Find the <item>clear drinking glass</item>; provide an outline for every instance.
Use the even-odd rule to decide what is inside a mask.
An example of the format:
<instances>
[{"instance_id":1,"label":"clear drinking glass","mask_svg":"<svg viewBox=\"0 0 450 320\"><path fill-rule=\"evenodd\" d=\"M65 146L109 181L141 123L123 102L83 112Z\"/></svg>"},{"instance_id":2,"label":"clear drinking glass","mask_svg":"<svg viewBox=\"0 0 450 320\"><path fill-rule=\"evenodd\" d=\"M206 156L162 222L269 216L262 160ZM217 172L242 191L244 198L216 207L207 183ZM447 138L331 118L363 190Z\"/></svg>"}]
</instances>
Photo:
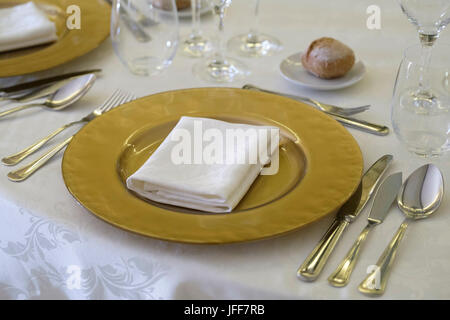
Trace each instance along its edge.
<instances>
[{"instance_id":1,"label":"clear drinking glass","mask_svg":"<svg viewBox=\"0 0 450 320\"><path fill-rule=\"evenodd\" d=\"M192 29L189 35L183 41L183 53L188 56L195 57L202 57L207 53L211 51L212 47L211 42L204 36L202 31L200 27L200 22L201 10L203 6L208 5L208 2L204 0L191 0L192 20Z\"/></svg>"},{"instance_id":2,"label":"clear drinking glass","mask_svg":"<svg viewBox=\"0 0 450 320\"><path fill-rule=\"evenodd\" d=\"M114 0L112 8L111 25L111 35L114 51L120 59L134 74L146 76L156 74L170 65L176 53L178 42L178 18L176 6L174 0Z\"/></svg>"},{"instance_id":3,"label":"clear drinking glass","mask_svg":"<svg viewBox=\"0 0 450 320\"><path fill-rule=\"evenodd\" d=\"M228 48L233 52L246 57L260 57L269 56L279 52L282 50L282 44L278 39L270 35L259 32L259 8L260 0L254 0L255 2L254 16L252 24L248 33L239 35L230 39L228 42Z\"/></svg>"},{"instance_id":4,"label":"clear drinking glass","mask_svg":"<svg viewBox=\"0 0 450 320\"><path fill-rule=\"evenodd\" d=\"M433 101L434 94L430 87L430 76L428 72L428 67L431 58L433 46L439 36L439 34L450 22L450 0L398 0L402 10L408 18L409 21L417 27L422 46L421 59L421 65L420 76L418 80L419 86L415 95L418 99L422 99L424 104L428 104Z\"/></svg>"},{"instance_id":5,"label":"clear drinking glass","mask_svg":"<svg viewBox=\"0 0 450 320\"><path fill-rule=\"evenodd\" d=\"M218 38L216 39L217 45L216 45L212 56L195 64L193 68L193 73L200 78L207 81L216 82L232 82L244 78L251 73L245 64L235 59L225 56L224 35L224 23L225 9L231 5L232 0L214 0L213 2L215 14L219 17Z\"/></svg>"},{"instance_id":6,"label":"clear drinking glass","mask_svg":"<svg viewBox=\"0 0 450 320\"><path fill-rule=\"evenodd\" d=\"M397 75L392 102L392 121L394 130L397 135L410 151L422 156L438 156L450 150L450 85L449 81L450 67L450 45L444 44L435 45L428 67L429 87L434 95L432 102L426 103L416 95L419 85L419 80L421 76L422 60L422 49L420 45L413 46L406 49Z\"/></svg>"}]
</instances>

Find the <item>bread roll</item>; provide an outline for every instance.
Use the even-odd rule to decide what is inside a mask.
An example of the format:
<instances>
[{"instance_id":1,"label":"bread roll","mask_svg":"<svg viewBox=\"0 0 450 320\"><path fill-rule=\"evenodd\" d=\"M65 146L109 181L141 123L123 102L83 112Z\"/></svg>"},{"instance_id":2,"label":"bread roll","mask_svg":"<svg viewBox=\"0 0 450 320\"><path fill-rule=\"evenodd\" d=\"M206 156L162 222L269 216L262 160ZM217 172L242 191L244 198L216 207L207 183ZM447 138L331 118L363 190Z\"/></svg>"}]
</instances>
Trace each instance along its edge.
<instances>
[{"instance_id":1,"label":"bread roll","mask_svg":"<svg viewBox=\"0 0 450 320\"><path fill-rule=\"evenodd\" d=\"M318 77L325 79L331 79L344 76L353 66L355 62L355 55L351 48L350 48L341 42L332 38L324 37L312 42L305 53L303 55L301 59L304 68Z\"/></svg>"}]
</instances>

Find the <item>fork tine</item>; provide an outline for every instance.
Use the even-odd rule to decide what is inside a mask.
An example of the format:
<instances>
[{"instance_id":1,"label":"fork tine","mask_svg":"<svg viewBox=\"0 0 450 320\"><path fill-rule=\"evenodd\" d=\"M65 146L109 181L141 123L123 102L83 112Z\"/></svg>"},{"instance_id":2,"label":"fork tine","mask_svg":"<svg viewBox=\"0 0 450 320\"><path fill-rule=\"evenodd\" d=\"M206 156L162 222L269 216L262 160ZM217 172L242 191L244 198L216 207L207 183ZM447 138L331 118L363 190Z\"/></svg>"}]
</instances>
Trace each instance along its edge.
<instances>
[{"instance_id":1,"label":"fork tine","mask_svg":"<svg viewBox=\"0 0 450 320\"><path fill-rule=\"evenodd\" d=\"M127 103L136 99L136 96L134 95L135 94L129 93L127 97L126 102Z\"/></svg>"},{"instance_id":2,"label":"fork tine","mask_svg":"<svg viewBox=\"0 0 450 320\"><path fill-rule=\"evenodd\" d=\"M120 94L120 90L115 90L113 94L112 95L108 97L108 99L104 101L102 105L98 108L98 111L103 112L104 112L104 110L116 100L118 95Z\"/></svg>"},{"instance_id":3,"label":"fork tine","mask_svg":"<svg viewBox=\"0 0 450 320\"><path fill-rule=\"evenodd\" d=\"M127 92L127 93L122 104L130 102L130 101L134 100L134 94Z\"/></svg>"},{"instance_id":4,"label":"fork tine","mask_svg":"<svg viewBox=\"0 0 450 320\"><path fill-rule=\"evenodd\" d=\"M113 102L108 105L103 112L106 112L119 105L123 103L122 102L124 98L125 94L122 90L119 89L115 91L119 93L117 95Z\"/></svg>"},{"instance_id":5,"label":"fork tine","mask_svg":"<svg viewBox=\"0 0 450 320\"><path fill-rule=\"evenodd\" d=\"M135 99L135 95L131 93L117 89L113 94L109 100L111 100L105 107L102 111L102 113L104 113L114 108L123 104L131 101ZM110 99L113 97L114 95L114 99Z\"/></svg>"},{"instance_id":6,"label":"fork tine","mask_svg":"<svg viewBox=\"0 0 450 320\"><path fill-rule=\"evenodd\" d=\"M358 107L350 108L341 108L343 109L339 111L342 113L348 115L353 115L359 113L360 113L369 109L370 107L370 105L367 105Z\"/></svg>"},{"instance_id":7,"label":"fork tine","mask_svg":"<svg viewBox=\"0 0 450 320\"><path fill-rule=\"evenodd\" d=\"M120 100L116 105L117 106L121 105L125 103L126 103L127 97L130 94L126 92L122 92L122 96Z\"/></svg>"}]
</instances>

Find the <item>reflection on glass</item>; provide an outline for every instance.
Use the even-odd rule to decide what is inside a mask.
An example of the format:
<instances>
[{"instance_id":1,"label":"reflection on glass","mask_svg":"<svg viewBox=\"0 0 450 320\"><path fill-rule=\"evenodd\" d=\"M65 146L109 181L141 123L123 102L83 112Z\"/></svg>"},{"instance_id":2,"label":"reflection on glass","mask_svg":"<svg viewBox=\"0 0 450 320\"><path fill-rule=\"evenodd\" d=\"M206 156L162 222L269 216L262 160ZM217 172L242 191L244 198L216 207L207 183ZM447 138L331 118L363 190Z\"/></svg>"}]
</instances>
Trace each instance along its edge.
<instances>
[{"instance_id":1,"label":"reflection on glass","mask_svg":"<svg viewBox=\"0 0 450 320\"><path fill-rule=\"evenodd\" d=\"M450 150L450 85L448 79L450 68L450 45L439 44L435 46L432 58L428 67L429 90L433 93L433 100L426 104L422 98L417 97L417 85L422 73L421 45L411 47L406 50L397 75L392 104L392 120L395 133L410 151L422 156L438 156Z\"/></svg>"},{"instance_id":2,"label":"reflection on glass","mask_svg":"<svg viewBox=\"0 0 450 320\"><path fill-rule=\"evenodd\" d=\"M111 37L115 53L129 70L134 74L146 76L156 74L170 65L176 53L178 42L178 16L174 0L114 0L112 9L111 24Z\"/></svg>"}]
</instances>

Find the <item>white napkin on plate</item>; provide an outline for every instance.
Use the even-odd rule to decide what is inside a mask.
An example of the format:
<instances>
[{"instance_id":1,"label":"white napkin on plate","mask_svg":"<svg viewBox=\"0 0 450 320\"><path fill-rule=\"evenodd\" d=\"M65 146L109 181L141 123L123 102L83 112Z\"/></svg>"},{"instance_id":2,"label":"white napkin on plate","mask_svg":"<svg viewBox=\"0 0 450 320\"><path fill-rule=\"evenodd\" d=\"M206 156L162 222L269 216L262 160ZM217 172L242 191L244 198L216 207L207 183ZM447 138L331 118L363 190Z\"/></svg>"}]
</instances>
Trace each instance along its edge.
<instances>
[{"instance_id":1,"label":"white napkin on plate","mask_svg":"<svg viewBox=\"0 0 450 320\"><path fill-rule=\"evenodd\" d=\"M182 117L175 127L142 167L127 179L127 187L140 195L153 201L210 212L230 212L244 196L265 165L270 162L272 156L277 155L279 141L279 131L278 127L237 124L211 119L204 118ZM237 130L254 129L258 134L256 139L245 139L245 143L238 144L236 138L234 146L227 144L226 139L227 130ZM206 134L215 131L216 135L219 131L223 138L223 153L216 158L208 160L203 154L220 155L219 148L214 152L207 152L207 147L216 142L218 135L206 141ZM180 132L187 134L191 137L190 142L191 148L185 148L186 154L179 147L189 139L180 139ZM255 144L267 147L267 149L257 148L257 160L249 155L255 150ZM181 157L174 160L174 156L188 155L182 163ZM200 138L200 143L195 144L194 140ZM199 135L199 131L205 133Z\"/></svg>"},{"instance_id":2,"label":"white napkin on plate","mask_svg":"<svg viewBox=\"0 0 450 320\"><path fill-rule=\"evenodd\" d=\"M33 2L27 2L27 3L8 8L0 9L0 52L13 50L43 44L57 40L56 28L53 22L49 20L45 14L40 10L36 6Z\"/></svg>"}]
</instances>

